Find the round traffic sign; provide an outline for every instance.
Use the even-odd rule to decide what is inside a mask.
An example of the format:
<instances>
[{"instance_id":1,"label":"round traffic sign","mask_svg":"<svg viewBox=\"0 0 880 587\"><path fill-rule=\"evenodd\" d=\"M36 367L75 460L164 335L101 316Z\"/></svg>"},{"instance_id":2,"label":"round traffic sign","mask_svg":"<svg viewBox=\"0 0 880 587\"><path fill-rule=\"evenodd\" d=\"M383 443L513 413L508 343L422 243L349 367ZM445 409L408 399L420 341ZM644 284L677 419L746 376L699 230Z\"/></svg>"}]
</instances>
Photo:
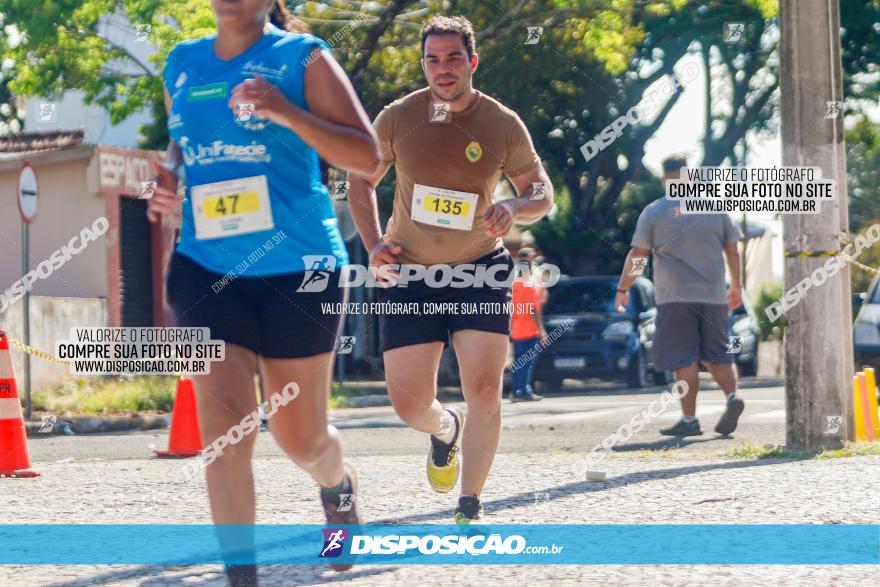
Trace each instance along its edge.
<instances>
[{"instance_id":1,"label":"round traffic sign","mask_svg":"<svg viewBox=\"0 0 880 587\"><path fill-rule=\"evenodd\" d=\"M38 192L38 185L36 172L32 164L28 161L24 161L22 165L19 177L17 193L19 210L23 221L29 225L34 220L37 214Z\"/></svg>"}]
</instances>

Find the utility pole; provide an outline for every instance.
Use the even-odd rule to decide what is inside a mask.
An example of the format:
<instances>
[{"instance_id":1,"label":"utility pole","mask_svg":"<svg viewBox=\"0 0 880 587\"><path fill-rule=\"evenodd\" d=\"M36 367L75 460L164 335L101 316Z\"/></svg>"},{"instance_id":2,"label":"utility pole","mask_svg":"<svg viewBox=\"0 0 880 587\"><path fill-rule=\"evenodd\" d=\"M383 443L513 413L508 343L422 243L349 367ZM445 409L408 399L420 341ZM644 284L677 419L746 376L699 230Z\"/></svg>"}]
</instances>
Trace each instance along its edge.
<instances>
[{"instance_id":1,"label":"utility pole","mask_svg":"<svg viewBox=\"0 0 880 587\"><path fill-rule=\"evenodd\" d=\"M833 201L822 201L819 214L784 214L785 288L792 288L828 261L829 257L797 257L788 255L813 251L840 251L845 243L848 232L848 218L843 110L835 117L828 117L828 102L842 103L839 4L836 0L780 0L781 124L784 166L820 166L824 178L835 180L837 198ZM801 301L787 313L788 326L785 338L786 404L786 444L789 449L814 450L839 447L854 436L854 417L852 409L852 377L854 369L849 265L821 285L812 287Z\"/></svg>"}]
</instances>

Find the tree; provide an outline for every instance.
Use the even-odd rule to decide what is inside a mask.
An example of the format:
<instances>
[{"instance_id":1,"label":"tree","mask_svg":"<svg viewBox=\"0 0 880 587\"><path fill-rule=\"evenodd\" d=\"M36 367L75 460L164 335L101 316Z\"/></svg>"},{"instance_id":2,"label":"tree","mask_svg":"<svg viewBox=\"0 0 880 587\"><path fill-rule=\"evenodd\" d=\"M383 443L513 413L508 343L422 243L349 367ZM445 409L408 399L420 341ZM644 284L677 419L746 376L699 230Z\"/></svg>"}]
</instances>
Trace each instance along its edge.
<instances>
[{"instance_id":1,"label":"tree","mask_svg":"<svg viewBox=\"0 0 880 587\"><path fill-rule=\"evenodd\" d=\"M841 24L841 36L844 95L848 100L853 99L876 102L880 94L880 23L880 0L840 0ZM848 110L861 109L861 105L848 102Z\"/></svg>"},{"instance_id":2,"label":"tree","mask_svg":"<svg viewBox=\"0 0 880 587\"><path fill-rule=\"evenodd\" d=\"M551 163L552 170L565 188L561 196L560 211L573 217L556 219L534 228L537 244L570 273L617 273L624 259L636 218L651 191L647 185L626 191L630 182L651 181L642 164L646 145L681 95L681 88L669 80L678 76L674 68L686 54L699 55L713 74L707 81L708 112L702 165L716 165L736 156L734 149L748 131L768 128L772 121L777 78L772 72L774 40L769 20L774 15L775 5L769 1L732 1L718 2L690 1L686 2L634 4L625 17L642 32L624 72L595 80L611 99L571 117L561 117L547 139L569 141L561 150L566 155ZM616 141L586 162L575 147L598 134L616 118L646 102L653 102L654 117L629 127ZM741 43L727 43L723 38L725 22L745 24ZM646 94L651 85L664 79L669 89L660 101ZM539 137L543 153L554 153L553 146Z\"/></svg>"},{"instance_id":3,"label":"tree","mask_svg":"<svg viewBox=\"0 0 880 587\"><path fill-rule=\"evenodd\" d=\"M712 74L706 81L707 107L702 165L743 164L747 134L776 132L776 0L445 0L390 0L383 4L330 0L299 5L296 12L322 37L330 41L339 60L350 75L368 112L374 117L384 105L422 86L419 30L426 17L435 13L466 14L476 26L481 64L476 79L479 88L516 110L526 123L557 189L558 205L554 217L532 227L539 247L566 271L574 273L617 272L626 250L636 216L653 195L653 180L642 164L646 146L682 93L675 80L684 56L700 61ZM47 95L73 88L84 90L86 101L106 107L115 123L148 105L156 120L141 131L145 147L162 148L167 140L159 72L169 49L180 40L208 34L215 27L208 0L43 0L35 11L30 0L0 0L0 9L26 36L27 42L4 51L16 62L17 77L10 89L23 95ZM845 82L852 96L874 96L880 42L874 28L880 0L842 0L842 11ZM127 22L150 26L149 40L160 49L143 62L113 41L109 26ZM634 107L647 105L644 118L622 130L611 144L587 160L580 147ZM743 23L741 41L725 38L725 23ZM525 45L527 25L544 27L538 44ZM663 83L668 92L651 95ZM0 47L7 40L0 31Z\"/></svg>"},{"instance_id":4,"label":"tree","mask_svg":"<svg viewBox=\"0 0 880 587\"><path fill-rule=\"evenodd\" d=\"M113 122L117 123L148 106L161 116L159 130L146 129L150 139L148 147L162 147L167 140L162 103L161 69L169 50L179 41L210 33L215 27L209 3L204 0L84 0L69 2L46 0L0 0L0 13L25 36L25 41L14 47L9 46L8 34L0 29L0 44L4 49L4 57L15 61L17 72L10 88L15 94L53 97L71 89L83 90L85 103L99 105L109 112ZM118 30L134 26L147 33L148 40L159 49L144 62L119 41Z\"/></svg>"},{"instance_id":5,"label":"tree","mask_svg":"<svg viewBox=\"0 0 880 587\"><path fill-rule=\"evenodd\" d=\"M873 123L865 117L861 117L855 125L846 132L847 160L847 177L850 220L850 230L854 233L864 230L880 218L880 146L880 124Z\"/></svg>"}]
</instances>

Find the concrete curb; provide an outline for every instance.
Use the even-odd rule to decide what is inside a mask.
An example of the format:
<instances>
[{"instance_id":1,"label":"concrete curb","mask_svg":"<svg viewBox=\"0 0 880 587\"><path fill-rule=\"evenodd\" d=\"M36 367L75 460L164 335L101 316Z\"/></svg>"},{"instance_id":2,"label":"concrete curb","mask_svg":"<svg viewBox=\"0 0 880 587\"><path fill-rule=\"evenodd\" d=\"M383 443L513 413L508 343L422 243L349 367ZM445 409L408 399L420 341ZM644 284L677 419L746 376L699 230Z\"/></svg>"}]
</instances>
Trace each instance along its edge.
<instances>
[{"instance_id":1,"label":"concrete curb","mask_svg":"<svg viewBox=\"0 0 880 587\"><path fill-rule=\"evenodd\" d=\"M370 395L348 397L339 398L338 405L339 408L354 408L391 406L390 398L385 394L372 394Z\"/></svg>"},{"instance_id":2,"label":"concrete curb","mask_svg":"<svg viewBox=\"0 0 880 587\"><path fill-rule=\"evenodd\" d=\"M386 392L379 394L371 394L339 398L337 408L354 408L377 407L384 407L392 405ZM437 393L438 399L442 401L462 401L463 397L460 391L453 391L448 389L440 388Z\"/></svg>"},{"instance_id":3,"label":"concrete curb","mask_svg":"<svg viewBox=\"0 0 880 587\"><path fill-rule=\"evenodd\" d=\"M108 417L104 418L84 416L78 416L59 418L53 423L44 422L40 420L25 421L26 435L32 437L55 435L69 435L114 432L136 430L147 430L167 428L170 420L170 415L146 415L134 414L127 417Z\"/></svg>"}]
</instances>

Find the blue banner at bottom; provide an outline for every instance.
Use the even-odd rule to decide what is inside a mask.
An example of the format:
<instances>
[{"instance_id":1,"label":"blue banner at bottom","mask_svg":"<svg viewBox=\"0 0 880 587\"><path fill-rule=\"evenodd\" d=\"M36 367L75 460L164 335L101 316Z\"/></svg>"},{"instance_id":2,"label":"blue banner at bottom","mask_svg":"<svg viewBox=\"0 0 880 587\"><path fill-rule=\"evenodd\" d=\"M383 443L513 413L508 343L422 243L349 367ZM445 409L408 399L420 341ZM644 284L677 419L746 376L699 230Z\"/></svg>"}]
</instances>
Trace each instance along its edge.
<instances>
[{"instance_id":1,"label":"blue banner at bottom","mask_svg":"<svg viewBox=\"0 0 880 587\"><path fill-rule=\"evenodd\" d=\"M54 525L0 525L0 564L145 564L178 565L255 562L259 564L506 564L529 565L564 564L598 565L605 564L790 564L880 564L880 525L847 524L843 525L535 525L491 524L466 527L451 525L369 525L359 526L281 525L229 526L199 525Z\"/></svg>"}]
</instances>

